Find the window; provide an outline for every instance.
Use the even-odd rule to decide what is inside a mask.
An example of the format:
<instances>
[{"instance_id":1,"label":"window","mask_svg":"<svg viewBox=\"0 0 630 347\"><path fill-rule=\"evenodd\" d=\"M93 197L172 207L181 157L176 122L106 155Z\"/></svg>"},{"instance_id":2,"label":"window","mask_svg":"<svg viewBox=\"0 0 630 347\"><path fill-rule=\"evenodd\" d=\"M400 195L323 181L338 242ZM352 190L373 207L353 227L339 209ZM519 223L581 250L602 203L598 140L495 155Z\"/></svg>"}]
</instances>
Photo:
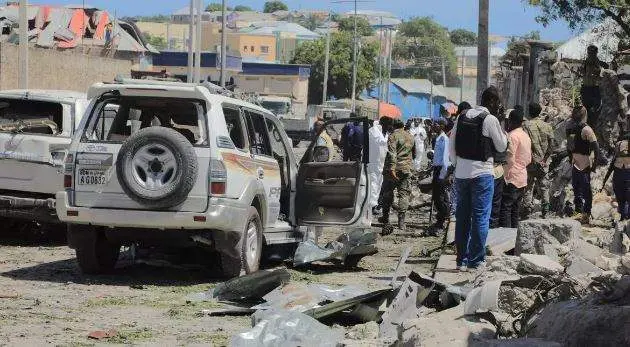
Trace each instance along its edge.
<instances>
[{"instance_id":1,"label":"window","mask_svg":"<svg viewBox=\"0 0 630 347\"><path fill-rule=\"evenodd\" d=\"M254 46L251 46L252 47L250 47L252 54L255 50Z\"/></svg>"},{"instance_id":2,"label":"window","mask_svg":"<svg viewBox=\"0 0 630 347\"><path fill-rule=\"evenodd\" d=\"M247 115L248 121L248 130L250 145L253 154L271 156L271 149L268 136L264 117L260 114L255 113L250 111L245 111Z\"/></svg>"},{"instance_id":3,"label":"window","mask_svg":"<svg viewBox=\"0 0 630 347\"><path fill-rule=\"evenodd\" d=\"M22 133L52 135L57 135L63 131L63 105L56 103L17 99L0 99L0 132Z\"/></svg>"},{"instance_id":4,"label":"window","mask_svg":"<svg viewBox=\"0 0 630 347\"><path fill-rule=\"evenodd\" d=\"M260 47L261 53L265 54L268 54L269 52L269 46L262 46Z\"/></svg>"},{"instance_id":5,"label":"window","mask_svg":"<svg viewBox=\"0 0 630 347\"><path fill-rule=\"evenodd\" d=\"M104 141L118 143L125 141L132 134L144 128L155 126L161 126L170 128L178 132L195 145L201 145L206 143L203 127L206 126L200 120L199 113L205 112L202 105L199 101L165 98L130 97L122 97L105 100L95 107L97 117L91 121L90 126L84 135L84 140L91 141Z\"/></svg>"},{"instance_id":6,"label":"window","mask_svg":"<svg viewBox=\"0 0 630 347\"><path fill-rule=\"evenodd\" d=\"M242 150L246 150L246 141L245 132L244 132L241 114L239 110L235 108L224 107L223 111L228 130L229 135L236 148Z\"/></svg>"},{"instance_id":7,"label":"window","mask_svg":"<svg viewBox=\"0 0 630 347\"><path fill-rule=\"evenodd\" d=\"M244 51L247 52L248 46L245 45L243 48Z\"/></svg>"}]
</instances>

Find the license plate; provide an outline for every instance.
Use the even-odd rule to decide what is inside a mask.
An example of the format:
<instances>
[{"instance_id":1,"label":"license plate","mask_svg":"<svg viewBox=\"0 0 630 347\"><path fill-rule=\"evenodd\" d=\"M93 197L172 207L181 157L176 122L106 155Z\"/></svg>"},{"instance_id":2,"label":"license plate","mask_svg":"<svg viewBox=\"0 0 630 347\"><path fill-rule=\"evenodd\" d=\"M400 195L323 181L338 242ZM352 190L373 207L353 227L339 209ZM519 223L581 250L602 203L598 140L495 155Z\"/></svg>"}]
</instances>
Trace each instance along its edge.
<instances>
[{"instance_id":1,"label":"license plate","mask_svg":"<svg viewBox=\"0 0 630 347\"><path fill-rule=\"evenodd\" d=\"M105 170L84 169L80 169L78 177L78 185L105 185L106 181Z\"/></svg>"}]
</instances>

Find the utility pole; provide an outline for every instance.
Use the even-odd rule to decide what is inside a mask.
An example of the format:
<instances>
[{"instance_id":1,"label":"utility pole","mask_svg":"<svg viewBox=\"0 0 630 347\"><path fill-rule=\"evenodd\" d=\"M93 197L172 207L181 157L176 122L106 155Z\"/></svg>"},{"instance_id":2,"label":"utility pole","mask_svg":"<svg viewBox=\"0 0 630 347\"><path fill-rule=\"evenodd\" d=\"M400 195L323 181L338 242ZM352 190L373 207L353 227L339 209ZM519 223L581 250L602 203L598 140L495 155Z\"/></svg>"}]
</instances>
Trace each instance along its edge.
<instances>
[{"instance_id":1,"label":"utility pole","mask_svg":"<svg viewBox=\"0 0 630 347\"><path fill-rule=\"evenodd\" d=\"M479 0L479 14L478 37L478 51L477 74L477 101L479 101L482 92L488 87L489 65L489 0Z\"/></svg>"},{"instance_id":2,"label":"utility pole","mask_svg":"<svg viewBox=\"0 0 630 347\"><path fill-rule=\"evenodd\" d=\"M227 46L226 48L227 43L226 22L227 18L226 17L226 0L222 0L222 16L221 47L221 58L220 63L221 61L220 78L220 86L225 88L226 84L226 77L227 55Z\"/></svg>"},{"instance_id":3,"label":"utility pole","mask_svg":"<svg viewBox=\"0 0 630 347\"><path fill-rule=\"evenodd\" d=\"M18 85L20 89L28 89L29 87L28 83L29 77L29 70L28 33L29 29L27 15L27 0L20 0L19 7L19 59L18 63L19 67L18 70L19 72Z\"/></svg>"},{"instance_id":4,"label":"utility pole","mask_svg":"<svg viewBox=\"0 0 630 347\"><path fill-rule=\"evenodd\" d=\"M386 97L387 103L391 103L390 100L390 92L391 80L392 58L393 43L392 32L393 30L389 29L388 52L388 65L387 69L388 73L387 85L386 88L387 92Z\"/></svg>"},{"instance_id":5,"label":"utility pole","mask_svg":"<svg viewBox=\"0 0 630 347\"><path fill-rule=\"evenodd\" d=\"M323 89L322 104L325 104L327 100L327 86L329 75L329 70L330 48L330 24L331 16L329 11L327 26L326 39L326 44L325 65L324 70Z\"/></svg>"},{"instance_id":6,"label":"utility pole","mask_svg":"<svg viewBox=\"0 0 630 347\"><path fill-rule=\"evenodd\" d=\"M202 37L201 39L202 33L202 12L203 14L202 8L203 0L197 0L197 9L196 32L196 38L195 42L196 44L195 65L194 72L194 83L199 83L201 80L201 45Z\"/></svg>"},{"instance_id":7,"label":"utility pole","mask_svg":"<svg viewBox=\"0 0 630 347\"><path fill-rule=\"evenodd\" d=\"M442 75L443 87L446 87L446 73L445 60L442 56L441 61L442 71Z\"/></svg>"},{"instance_id":8,"label":"utility pole","mask_svg":"<svg viewBox=\"0 0 630 347\"><path fill-rule=\"evenodd\" d=\"M188 54L187 77L187 82L192 84L193 80L193 67L194 61L193 52L194 30L194 21L195 19L194 14L195 0L190 0L189 19L189 24L188 47Z\"/></svg>"},{"instance_id":9,"label":"utility pole","mask_svg":"<svg viewBox=\"0 0 630 347\"><path fill-rule=\"evenodd\" d=\"M167 49L170 50L172 49L171 44L171 33L170 28L171 24L170 21L166 23L166 27L167 45Z\"/></svg>"},{"instance_id":10,"label":"utility pole","mask_svg":"<svg viewBox=\"0 0 630 347\"><path fill-rule=\"evenodd\" d=\"M357 68L358 59L357 44L357 0L354 0L354 13L353 44L353 63L352 86L352 112L355 112L356 108L356 100L355 102L356 94L356 90Z\"/></svg>"},{"instance_id":11,"label":"utility pole","mask_svg":"<svg viewBox=\"0 0 630 347\"><path fill-rule=\"evenodd\" d=\"M462 49L461 56L461 76L460 81L461 79L460 86L460 103L464 101L463 98L463 92L465 76L464 72L465 66L465 51L466 50Z\"/></svg>"},{"instance_id":12,"label":"utility pole","mask_svg":"<svg viewBox=\"0 0 630 347\"><path fill-rule=\"evenodd\" d=\"M378 89L379 91L377 107L377 119L381 118L380 117L380 110L382 98L382 90L383 86L382 79L382 52L383 30L383 19L384 18L380 17L379 40L378 66L378 82L379 80Z\"/></svg>"},{"instance_id":13,"label":"utility pole","mask_svg":"<svg viewBox=\"0 0 630 347\"><path fill-rule=\"evenodd\" d=\"M431 69L430 72L430 77L429 81L431 85L430 93L429 108L429 115L430 119L433 119L433 106L434 92L433 73L433 69Z\"/></svg>"}]
</instances>

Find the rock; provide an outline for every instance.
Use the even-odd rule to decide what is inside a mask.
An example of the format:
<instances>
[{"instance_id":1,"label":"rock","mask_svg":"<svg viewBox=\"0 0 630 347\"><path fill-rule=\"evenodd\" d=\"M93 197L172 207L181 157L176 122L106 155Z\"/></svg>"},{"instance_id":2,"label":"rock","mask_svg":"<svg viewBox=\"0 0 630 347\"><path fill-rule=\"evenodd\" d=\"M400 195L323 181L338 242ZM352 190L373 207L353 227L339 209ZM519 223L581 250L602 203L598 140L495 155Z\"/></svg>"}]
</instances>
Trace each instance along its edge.
<instances>
[{"instance_id":1,"label":"rock","mask_svg":"<svg viewBox=\"0 0 630 347\"><path fill-rule=\"evenodd\" d=\"M601 268L606 271L619 271L622 265L620 256L608 253L609 254L603 254L595 261L595 265Z\"/></svg>"},{"instance_id":2,"label":"rock","mask_svg":"<svg viewBox=\"0 0 630 347\"><path fill-rule=\"evenodd\" d=\"M480 344L471 344L471 347L479 347L483 346L488 347L562 347L562 344L555 342L541 339L533 338L520 338L516 339L489 340L482 341Z\"/></svg>"},{"instance_id":3,"label":"rock","mask_svg":"<svg viewBox=\"0 0 630 347\"><path fill-rule=\"evenodd\" d=\"M519 269L524 272L537 275L552 275L560 273L564 271L564 267L556 261L555 261L544 255L530 254L520 254L521 261L519 265Z\"/></svg>"},{"instance_id":4,"label":"rock","mask_svg":"<svg viewBox=\"0 0 630 347\"><path fill-rule=\"evenodd\" d=\"M590 262L595 264L600 257L604 252L604 250L585 241L581 239L577 239L567 243L571 249L571 253L579 256L589 261Z\"/></svg>"},{"instance_id":5,"label":"rock","mask_svg":"<svg viewBox=\"0 0 630 347\"><path fill-rule=\"evenodd\" d=\"M416 346L469 346L473 343L477 343L489 339L494 339L495 329L494 325L487 321L476 317L466 317L463 313L463 304L453 308L435 313L416 319L405 321L399 328L399 342L401 346L409 347Z\"/></svg>"},{"instance_id":6,"label":"rock","mask_svg":"<svg viewBox=\"0 0 630 347\"><path fill-rule=\"evenodd\" d=\"M350 328L346 333L346 338L353 340L374 340L378 339L379 333L379 325L375 322L368 322L368 323L356 325Z\"/></svg>"},{"instance_id":7,"label":"rock","mask_svg":"<svg viewBox=\"0 0 630 347\"><path fill-rule=\"evenodd\" d=\"M528 220L520 222L519 224L515 249L515 255L520 255L521 253L540 254L544 254L544 244L556 245L566 243L570 241L579 239L581 228L581 224L577 221L570 219L539 219L537 220Z\"/></svg>"},{"instance_id":8,"label":"rock","mask_svg":"<svg viewBox=\"0 0 630 347\"><path fill-rule=\"evenodd\" d=\"M572 300L550 304L544 308L541 314L532 325L526 337L533 338L540 338L561 343L566 346L587 346L591 347L604 346L628 346L630 341L630 330L627 325L630 320L630 307L614 304L595 304L592 296L581 300Z\"/></svg>"},{"instance_id":9,"label":"rock","mask_svg":"<svg viewBox=\"0 0 630 347\"><path fill-rule=\"evenodd\" d=\"M585 259L577 255L570 255L567 259L568 265L566 273L574 277L582 275L601 275L604 271L592 263Z\"/></svg>"},{"instance_id":10,"label":"rock","mask_svg":"<svg viewBox=\"0 0 630 347\"><path fill-rule=\"evenodd\" d=\"M558 262L560 261L560 258L557 250L555 246L550 244L545 244L544 246L543 244L544 255L548 256L551 259Z\"/></svg>"},{"instance_id":11,"label":"rock","mask_svg":"<svg viewBox=\"0 0 630 347\"><path fill-rule=\"evenodd\" d=\"M622 270L624 274L626 274L630 275L630 253L627 253L621 257L621 263L623 268Z\"/></svg>"},{"instance_id":12,"label":"rock","mask_svg":"<svg viewBox=\"0 0 630 347\"><path fill-rule=\"evenodd\" d=\"M619 254L624 254L630 252L630 239L629 235L630 231L630 221L623 221L616 226L614 234L612 238L612 242L609 249L612 253Z\"/></svg>"},{"instance_id":13,"label":"rock","mask_svg":"<svg viewBox=\"0 0 630 347\"><path fill-rule=\"evenodd\" d=\"M489 230L486 242L486 248L490 251L490 255L500 255L512 251L515 247L517 232L517 228L497 228Z\"/></svg>"}]
</instances>

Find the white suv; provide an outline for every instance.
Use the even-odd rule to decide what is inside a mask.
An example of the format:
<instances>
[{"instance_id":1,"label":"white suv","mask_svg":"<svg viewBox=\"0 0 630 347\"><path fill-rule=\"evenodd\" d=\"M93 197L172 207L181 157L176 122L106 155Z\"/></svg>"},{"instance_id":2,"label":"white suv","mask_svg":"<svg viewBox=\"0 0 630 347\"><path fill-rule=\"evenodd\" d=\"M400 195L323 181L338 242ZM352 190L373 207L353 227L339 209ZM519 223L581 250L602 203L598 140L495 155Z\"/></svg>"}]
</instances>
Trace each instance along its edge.
<instances>
[{"instance_id":1,"label":"white suv","mask_svg":"<svg viewBox=\"0 0 630 347\"><path fill-rule=\"evenodd\" d=\"M238 276L241 270L250 273L258 269L263 246L301 242L305 236L300 226L340 225L366 227L368 186L365 171L367 159L360 162L312 162L315 141L298 167L289 140L276 116L263 108L237 99L216 94L208 86L177 83L126 80L121 83L93 85L87 94L93 100L74 138L66 163L64 180L65 190L57 193L57 212L62 220L71 223L68 235L70 246L75 248L80 268L88 274L113 270L122 244L195 246L210 246L219 253L220 268L226 276Z\"/></svg>"},{"instance_id":2,"label":"white suv","mask_svg":"<svg viewBox=\"0 0 630 347\"><path fill-rule=\"evenodd\" d=\"M0 216L12 222L20 220L35 221L44 225L59 223L55 209L55 195L63 186L63 173L64 159L71 142L74 131L81 119L88 104L85 93L80 93L69 91L41 90L10 90L0 92ZM9 228L11 224L3 222L3 228Z\"/></svg>"}]
</instances>

